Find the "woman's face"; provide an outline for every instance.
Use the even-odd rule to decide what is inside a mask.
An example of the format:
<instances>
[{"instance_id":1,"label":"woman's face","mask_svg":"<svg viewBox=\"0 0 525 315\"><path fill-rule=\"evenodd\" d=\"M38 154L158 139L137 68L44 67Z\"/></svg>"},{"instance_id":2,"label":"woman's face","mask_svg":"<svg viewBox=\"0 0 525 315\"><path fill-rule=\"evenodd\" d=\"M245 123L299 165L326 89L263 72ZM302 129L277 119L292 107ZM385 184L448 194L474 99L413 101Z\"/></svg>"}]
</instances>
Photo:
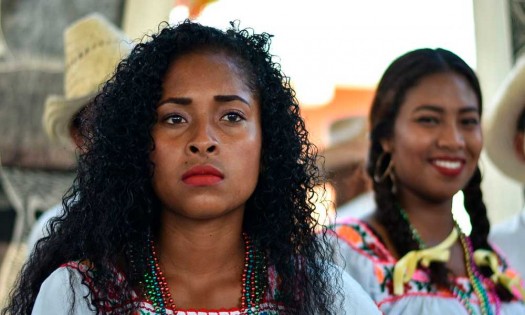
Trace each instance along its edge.
<instances>
[{"instance_id":1,"label":"woman's face","mask_svg":"<svg viewBox=\"0 0 525 315\"><path fill-rule=\"evenodd\" d=\"M261 151L261 129L259 100L246 86L244 76L232 59L221 53L192 53L181 57L171 64L164 79L161 100L157 108L158 119L152 131L155 147L150 157L154 164L153 187L163 206L163 210L194 219L209 219L225 215L234 211L243 211L245 203L254 191L258 180Z\"/></svg>"},{"instance_id":2,"label":"woman's face","mask_svg":"<svg viewBox=\"0 0 525 315\"><path fill-rule=\"evenodd\" d=\"M475 171L482 146L482 134L480 126L479 104L475 93L467 81L462 76L449 72L430 75L423 78L418 84L407 91L404 101L401 105L394 127L393 136L388 140L382 142L383 151L391 152L395 170L396 186L401 197L410 194L423 199L435 201L443 201L450 198L467 184Z\"/></svg>"}]
</instances>

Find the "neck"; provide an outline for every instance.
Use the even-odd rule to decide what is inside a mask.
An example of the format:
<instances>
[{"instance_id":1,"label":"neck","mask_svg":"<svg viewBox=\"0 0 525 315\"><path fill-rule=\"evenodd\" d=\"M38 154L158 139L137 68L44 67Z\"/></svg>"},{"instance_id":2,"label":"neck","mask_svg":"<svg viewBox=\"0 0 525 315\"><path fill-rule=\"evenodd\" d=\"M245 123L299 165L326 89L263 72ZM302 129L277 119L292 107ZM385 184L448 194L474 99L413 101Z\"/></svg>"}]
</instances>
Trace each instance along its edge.
<instances>
[{"instance_id":1,"label":"neck","mask_svg":"<svg viewBox=\"0 0 525 315\"><path fill-rule=\"evenodd\" d=\"M157 242L159 259L163 272L168 276L178 274L190 274L194 276L204 276L228 270L235 270L242 269L242 262L244 258L244 244L242 236L242 214L234 215L216 220L188 220L165 211L161 219L161 227Z\"/></svg>"},{"instance_id":2,"label":"neck","mask_svg":"<svg viewBox=\"0 0 525 315\"><path fill-rule=\"evenodd\" d=\"M454 222L451 209L452 209L452 198L439 202L429 202L420 198L414 198L414 196L408 196L401 194L399 201L399 205L404 209L407 214L411 224L418 232L424 243L429 247L437 245L446 238L454 227Z\"/></svg>"}]
</instances>

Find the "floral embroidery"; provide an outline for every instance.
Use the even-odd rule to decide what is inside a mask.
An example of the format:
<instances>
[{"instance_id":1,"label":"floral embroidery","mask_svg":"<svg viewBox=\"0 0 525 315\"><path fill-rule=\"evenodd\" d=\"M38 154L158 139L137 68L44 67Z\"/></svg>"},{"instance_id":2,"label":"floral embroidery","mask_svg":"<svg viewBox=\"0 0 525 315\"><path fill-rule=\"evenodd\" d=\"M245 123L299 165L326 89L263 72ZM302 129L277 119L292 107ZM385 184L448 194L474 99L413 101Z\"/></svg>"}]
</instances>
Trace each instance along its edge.
<instances>
[{"instance_id":1,"label":"floral embroidery","mask_svg":"<svg viewBox=\"0 0 525 315\"><path fill-rule=\"evenodd\" d=\"M357 219L349 218L342 221L339 221L331 227L331 231L342 241L355 251L368 259L372 262L372 272L379 286L380 293L373 298L380 307L383 303L389 303L403 298L403 296L414 296L427 295L438 296L448 298L454 298L453 294L446 288L438 288L431 283L428 269L424 268L418 268L409 282L405 284L405 294L402 296L394 296L393 291L393 269L397 260L391 255L371 229L365 224ZM467 298L478 305L478 299L468 278L464 277L458 277L454 279L455 285L461 288ZM501 262L500 266L505 274L511 275L515 272L508 268L505 261L498 255ZM514 294L516 298L519 295Z\"/></svg>"},{"instance_id":2,"label":"floral embroidery","mask_svg":"<svg viewBox=\"0 0 525 315\"><path fill-rule=\"evenodd\" d=\"M294 312L286 309L281 303L279 303L277 298L280 294L278 288L279 278L274 267L268 267L268 289L263 301L259 306L259 310L258 315L275 315L280 314L284 315L289 314L294 314ZM95 296L99 293L94 286L92 279L96 272L91 264L85 261L77 262L73 261L65 264L60 267L76 270L82 274L86 283ZM216 311L192 310L177 311L167 310L167 314L174 315L242 315L240 309L235 308L230 310ZM114 311L123 310L130 307L130 304L122 306L118 302L118 298L114 291L109 290L109 297L110 301L104 306L107 310ZM154 308L148 301L140 300L140 309L135 310L132 314L139 315L156 315ZM125 279L122 273L115 269L116 279L116 285L121 284ZM132 293L133 303L139 299L135 292Z\"/></svg>"}]
</instances>

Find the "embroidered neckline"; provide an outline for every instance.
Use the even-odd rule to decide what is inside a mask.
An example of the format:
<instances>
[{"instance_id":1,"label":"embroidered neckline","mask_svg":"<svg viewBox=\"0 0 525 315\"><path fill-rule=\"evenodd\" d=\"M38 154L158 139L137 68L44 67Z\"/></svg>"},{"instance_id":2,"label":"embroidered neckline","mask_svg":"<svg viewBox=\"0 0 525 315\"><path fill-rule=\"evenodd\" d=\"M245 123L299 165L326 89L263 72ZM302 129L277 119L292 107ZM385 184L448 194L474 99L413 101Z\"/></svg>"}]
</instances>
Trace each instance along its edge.
<instances>
[{"instance_id":1,"label":"embroidered neckline","mask_svg":"<svg viewBox=\"0 0 525 315\"><path fill-rule=\"evenodd\" d=\"M252 242L249 236L243 232L243 238L245 250L243 271L241 279L242 283L240 312L249 315L258 313L260 304L262 300L267 287L267 265L265 255ZM161 270L154 241L148 237L148 245L149 254L146 260L148 270L144 275L144 279L141 284L144 288L144 296L146 300L151 302L156 312L165 315L168 309L177 310L166 279Z\"/></svg>"}]
</instances>

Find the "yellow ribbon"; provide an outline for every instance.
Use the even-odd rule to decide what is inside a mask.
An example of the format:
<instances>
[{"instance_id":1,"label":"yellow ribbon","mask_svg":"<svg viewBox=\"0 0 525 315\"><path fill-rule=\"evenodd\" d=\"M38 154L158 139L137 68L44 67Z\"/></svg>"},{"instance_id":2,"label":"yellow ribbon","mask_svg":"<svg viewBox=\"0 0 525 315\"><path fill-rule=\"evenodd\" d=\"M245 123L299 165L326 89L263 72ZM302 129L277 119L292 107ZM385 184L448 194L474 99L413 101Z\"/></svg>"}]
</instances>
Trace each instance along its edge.
<instances>
[{"instance_id":1,"label":"yellow ribbon","mask_svg":"<svg viewBox=\"0 0 525 315\"><path fill-rule=\"evenodd\" d=\"M487 266L492 270L493 274L491 278L494 283L498 283L505 287L508 291L512 293L514 288L519 291L522 300L525 301L525 290L521 284L522 281L519 275L515 274L516 275L512 276L501 272L499 266L499 260L497 256L494 252L487 250L479 249L474 252L474 260L477 266Z\"/></svg>"},{"instance_id":2,"label":"yellow ribbon","mask_svg":"<svg viewBox=\"0 0 525 315\"><path fill-rule=\"evenodd\" d=\"M424 267L428 267L430 263L435 261L442 262L448 261L450 254L450 248L456 241L458 237L458 233L456 228L454 228L449 236L441 243L431 248L411 251L404 256L395 264L393 272L393 279L394 295L402 295L404 292L404 284L410 281L419 263Z\"/></svg>"}]
</instances>

